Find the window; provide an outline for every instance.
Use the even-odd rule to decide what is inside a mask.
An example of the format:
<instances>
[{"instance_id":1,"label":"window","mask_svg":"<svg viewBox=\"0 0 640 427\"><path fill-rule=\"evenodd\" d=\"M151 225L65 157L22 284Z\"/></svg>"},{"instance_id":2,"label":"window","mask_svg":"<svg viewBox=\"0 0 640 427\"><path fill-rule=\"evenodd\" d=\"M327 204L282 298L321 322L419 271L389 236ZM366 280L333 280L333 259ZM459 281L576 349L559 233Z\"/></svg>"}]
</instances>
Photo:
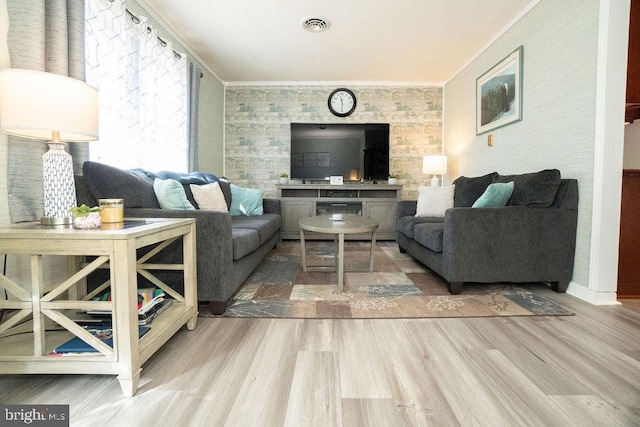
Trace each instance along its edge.
<instances>
[{"instance_id":1,"label":"window","mask_svg":"<svg viewBox=\"0 0 640 427\"><path fill-rule=\"evenodd\" d=\"M90 144L90 159L122 168L142 168L153 171L168 170L185 173L188 168L188 140L187 136L188 120L187 62L186 55L175 52L170 42L160 39L145 17L133 15L127 11L123 0L86 0L85 15L86 22L85 37L86 80L99 89L99 140Z\"/></svg>"}]
</instances>

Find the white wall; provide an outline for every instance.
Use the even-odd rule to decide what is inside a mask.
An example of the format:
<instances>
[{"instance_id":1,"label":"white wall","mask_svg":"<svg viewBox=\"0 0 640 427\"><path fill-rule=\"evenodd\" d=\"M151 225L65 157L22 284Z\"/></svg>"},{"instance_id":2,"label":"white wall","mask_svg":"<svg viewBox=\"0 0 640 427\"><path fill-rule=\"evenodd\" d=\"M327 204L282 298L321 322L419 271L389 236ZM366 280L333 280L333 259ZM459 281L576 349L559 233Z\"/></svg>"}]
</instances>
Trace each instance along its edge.
<instances>
[{"instance_id":1,"label":"white wall","mask_svg":"<svg viewBox=\"0 0 640 427\"><path fill-rule=\"evenodd\" d=\"M201 81L200 94L200 102L199 106L200 110L199 119L199 150L198 154L199 170L221 176L225 175L224 164L225 155L224 136L224 106L225 88L217 79L210 75L206 75Z\"/></svg>"},{"instance_id":2,"label":"white wall","mask_svg":"<svg viewBox=\"0 0 640 427\"><path fill-rule=\"evenodd\" d=\"M574 276L570 289L582 286L596 290L601 285L609 294L612 285L615 293L615 283L597 283L589 275L603 271L598 266L598 248L592 248L593 237L603 231L599 229L602 213L602 143L610 136L607 142L614 160L607 168L616 167L618 144L621 158L622 137L617 141L616 129L606 126L609 115L596 105L606 103L606 92L598 92L608 77L621 79L607 72L607 57L599 46L607 42L609 35L602 32L602 24L607 23L610 3L616 3L613 8L624 9L626 0L543 0L445 85L444 128L445 152L449 156L450 180L460 175L474 176L494 171L504 174L530 172L550 168L558 168L564 178L576 178L579 184L579 214ZM475 80L520 45L524 48L523 73L523 121L489 132L494 136L494 147L487 146L487 134L476 136L475 131ZM608 190L613 193L615 248L617 243L615 208L615 196L619 197L619 187L615 180ZM624 30L622 23L617 28L605 26L605 30ZM596 241L596 245L612 245L610 241ZM598 199L594 210L594 187ZM614 271L617 267L617 248ZM611 282L611 273L606 279Z\"/></svg>"}]
</instances>

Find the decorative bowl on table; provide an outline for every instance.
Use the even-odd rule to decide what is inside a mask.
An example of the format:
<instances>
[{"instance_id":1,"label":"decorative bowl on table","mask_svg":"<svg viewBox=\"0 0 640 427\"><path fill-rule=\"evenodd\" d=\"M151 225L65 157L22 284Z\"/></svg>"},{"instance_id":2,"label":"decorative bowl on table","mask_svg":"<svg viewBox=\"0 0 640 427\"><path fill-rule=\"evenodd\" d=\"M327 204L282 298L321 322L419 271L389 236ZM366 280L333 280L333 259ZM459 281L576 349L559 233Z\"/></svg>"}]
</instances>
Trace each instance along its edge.
<instances>
[{"instance_id":1,"label":"decorative bowl on table","mask_svg":"<svg viewBox=\"0 0 640 427\"><path fill-rule=\"evenodd\" d=\"M73 224L74 228L79 229L95 229L100 228L102 224L102 220L99 212L93 212L95 213L90 213L85 216L77 216L73 217Z\"/></svg>"},{"instance_id":2,"label":"decorative bowl on table","mask_svg":"<svg viewBox=\"0 0 640 427\"><path fill-rule=\"evenodd\" d=\"M82 206L78 207L73 207L68 210L72 213L73 220L73 224L74 228L79 229L96 229L101 227L102 223L102 219L100 214L101 208L99 207L93 207L91 208L83 204Z\"/></svg>"}]
</instances>

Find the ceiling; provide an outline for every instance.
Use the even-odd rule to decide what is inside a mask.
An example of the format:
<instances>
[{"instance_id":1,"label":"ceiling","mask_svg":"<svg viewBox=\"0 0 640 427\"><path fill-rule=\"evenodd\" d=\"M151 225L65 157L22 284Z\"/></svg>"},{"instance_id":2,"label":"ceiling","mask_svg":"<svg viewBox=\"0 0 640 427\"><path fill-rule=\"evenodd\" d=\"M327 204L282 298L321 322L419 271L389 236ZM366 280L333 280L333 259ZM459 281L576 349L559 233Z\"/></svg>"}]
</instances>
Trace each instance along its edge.
<instances>
[{"instance_id":1,"label":"ceiling","mask_svg":"<svg viewBox=\"0 0 640 427\"><path fill-rule=\"evenodd\" d=\"M437 83L447 81L517 16L540 0L274 0L245 0L223 1L197 0L145 0L146 4L153 9L209 68L225 82L324 82ZM330 21L330 27L326 32L312 33L303 29L302 22L309 17L320 17Z\"/></svg>"}]
</instances>

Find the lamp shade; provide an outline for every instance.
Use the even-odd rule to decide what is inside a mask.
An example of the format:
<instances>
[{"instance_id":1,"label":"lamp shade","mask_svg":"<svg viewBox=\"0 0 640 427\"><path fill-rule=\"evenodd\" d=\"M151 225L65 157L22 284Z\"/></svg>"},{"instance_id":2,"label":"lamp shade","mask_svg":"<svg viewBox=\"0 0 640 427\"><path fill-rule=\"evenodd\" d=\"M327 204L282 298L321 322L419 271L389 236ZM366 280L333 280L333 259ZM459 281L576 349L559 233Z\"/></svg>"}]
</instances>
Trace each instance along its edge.
<instances>
[{"instance_id":1,"label":"lamp shade","mask_svg":"<svg viewBox=\"0 0 640 427\"><path fill-rule=\"evenodd\" d=\"M51 73L20 69L0 69L0 130L8 134L29 138L46 140L51 139L53 132L59 132L60 141L82 142L96 140L98 136L98 92L96 88L82 81Z\"/></svg>"},{"instance_id":2,"label":"lamp shade","mask_svg":"<svg viewBox=\"0 0 640 427\"><path fill-rule=\"evenodd\" d=\"M447 157L442 155L428 155L423 157L423 173L425 174L442 175L447 173Z\"/></svg>"}]
</instances>

